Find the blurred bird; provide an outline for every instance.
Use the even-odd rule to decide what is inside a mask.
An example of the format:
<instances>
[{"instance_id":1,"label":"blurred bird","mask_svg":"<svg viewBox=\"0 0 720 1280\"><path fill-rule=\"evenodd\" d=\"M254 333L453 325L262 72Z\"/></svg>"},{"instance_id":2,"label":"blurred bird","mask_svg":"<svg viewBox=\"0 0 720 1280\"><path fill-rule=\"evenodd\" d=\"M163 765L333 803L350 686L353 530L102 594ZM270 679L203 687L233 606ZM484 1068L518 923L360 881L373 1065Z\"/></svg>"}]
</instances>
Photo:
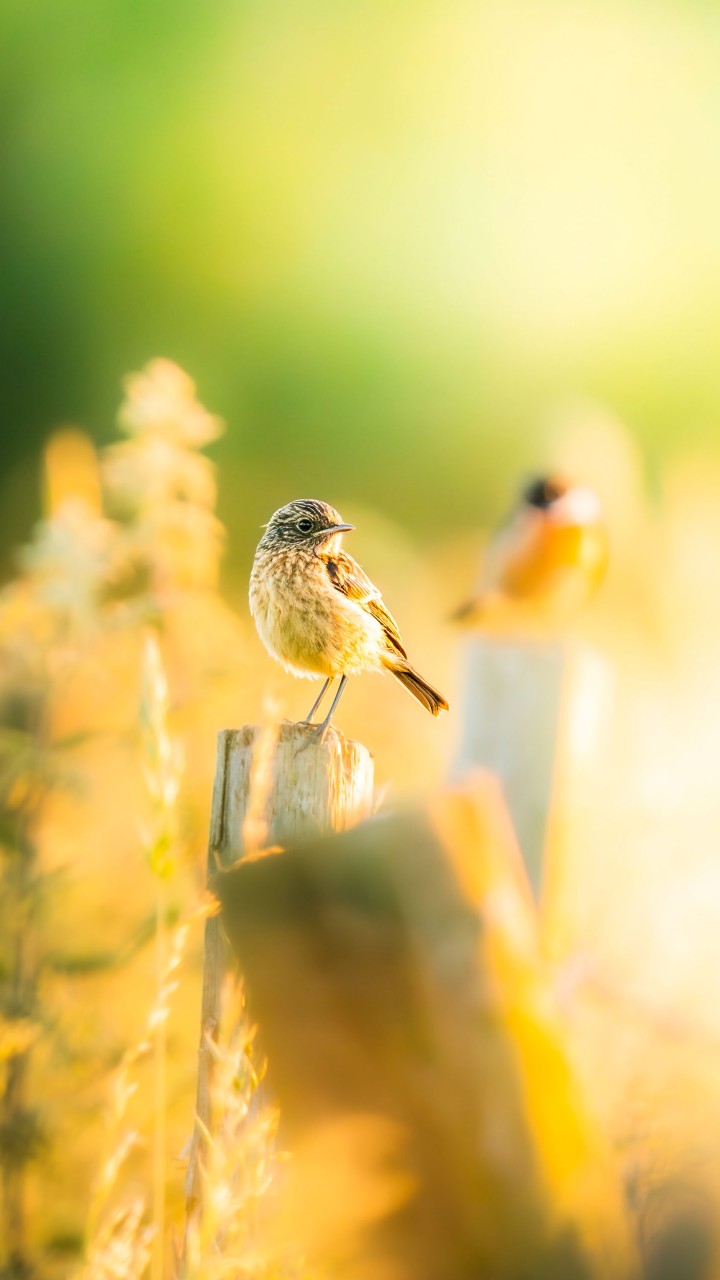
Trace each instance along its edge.
<instances>
[{"instance_id":1,"label":"blurred bird","mask_svg":"<svg viewBox=\"0 0 720 1280\"><path fill-rule=\"evenodd\" d=\"M516 605L562 613L572 612L590 598L604 576L607 564L607 536L599 497L591 488L572 484L555 475L544 475L533 479L522 491L514 510L490 541L474 596L452 615L452 620L469 623L483 620L506 605Z\"/></svg>"},{"instance_id":2,"label":"blurred bird","mask_svg":"<svg viewBox=\"0 0 720 1280\"><path fill-rule=\"evenodd\" d=\"M260 637L270 654L295 676L325 679L325 683L306 720L310 722L335 676L341 679L323 727L329 723L349 676L372 670L389 671L435 716L449 705L410 665L395 621L384 604L380 593L353 558L341 549L341 535L354 527L343 522L337 511L321 500L295 500L274 513L257 548L250 580L249 605Z\"/></svg>"}]
</instances>

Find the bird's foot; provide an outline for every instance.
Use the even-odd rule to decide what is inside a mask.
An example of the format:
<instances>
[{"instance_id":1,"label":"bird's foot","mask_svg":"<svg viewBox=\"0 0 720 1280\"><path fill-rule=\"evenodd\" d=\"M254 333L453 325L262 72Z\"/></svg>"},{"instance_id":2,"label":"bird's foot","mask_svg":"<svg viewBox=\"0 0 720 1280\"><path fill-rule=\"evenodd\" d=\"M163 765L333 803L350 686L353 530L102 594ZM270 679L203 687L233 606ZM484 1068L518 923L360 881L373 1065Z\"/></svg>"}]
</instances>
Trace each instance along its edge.
<instances>
[{"instance_id":1,"label":"bird's foot","mask_svg":"<svg viewBox=\"0 0 720 1280\"><path fill-rule=\"evenodd\" d=\"M311 746L318 746L322 745L325 739L330 724L326 721L318 723L308 721L304 721L300 724L313 731L305 735L305 740L298 749L298 752L302 752Z\"/></svg>"}]
</instances>

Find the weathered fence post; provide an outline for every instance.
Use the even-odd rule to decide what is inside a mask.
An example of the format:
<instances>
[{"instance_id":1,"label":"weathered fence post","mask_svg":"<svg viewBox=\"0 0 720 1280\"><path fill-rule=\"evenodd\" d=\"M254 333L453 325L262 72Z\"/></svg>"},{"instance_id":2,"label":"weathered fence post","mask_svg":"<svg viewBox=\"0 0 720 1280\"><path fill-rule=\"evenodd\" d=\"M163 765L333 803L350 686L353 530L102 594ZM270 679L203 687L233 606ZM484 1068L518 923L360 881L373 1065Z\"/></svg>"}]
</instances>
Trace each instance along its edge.
<instances>
[{"instance_id":1,"label":"weathered fence post","mask_svg":"<svg viewBox=\"0 0 720 1280\"><path fill-rule=\"evenodd\" d=\"M580 787L584 796L600 744L612 692L612 673L605 659L589 648L555 639L535 639L490 634L473 637L466 644L461 746L452 774L457 777L478 766L491 770L501 780L534 893L539 896L544 880L544 855L553 806L561 791Z\"/></svg>"},{"instance_id":2,"label":"weathered fence post","mask_svg":"<svg viewBox=\"0 0 720 1280\"><path fill-rule=\"evenodd\" d=\"M323 732L304 723L286 723L265 728L250 726L219 732L208 847L207 876L209 883L216 872L254 849L289 844L300 838L348 828L371 813L373 796L373 760L365 747L347 739L331 725ZM211 1127L210 1095L212 1054L209 1042L216 1037L220 1013L221 988L226 967L226 950L219 917L210 916L205 925L201 1019L196 1110L198 1121L194 1129L186 1183L187 1206L186 1227L201 1208L200 1157L203 1144L203 1130Z\"/></svg>"}]
</instances>

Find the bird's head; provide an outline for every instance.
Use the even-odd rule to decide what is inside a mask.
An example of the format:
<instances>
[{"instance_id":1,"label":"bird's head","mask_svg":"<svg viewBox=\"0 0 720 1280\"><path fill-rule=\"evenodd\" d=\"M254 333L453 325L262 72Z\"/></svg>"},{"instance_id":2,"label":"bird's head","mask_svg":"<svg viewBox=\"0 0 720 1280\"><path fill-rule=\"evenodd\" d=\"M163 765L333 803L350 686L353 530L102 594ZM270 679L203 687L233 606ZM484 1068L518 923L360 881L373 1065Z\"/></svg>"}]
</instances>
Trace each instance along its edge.
<instances>
[{"instance_id":1,"label":"bird's head","mask_svg":"<svg viewBox=\"0 0 720 1280\"><path fill-rule=\"evenodd\" d=\"M602 507L597 494L588 486L571 483L556 475L544 475L533 478L522 490L521 500L524 505L544 515L555 523L582 527L595 524L602 521Z\"/></svg>"},{"instance_id":2,"label":"bird's head","mask_svg":"<svg viewBox=\"0 0 720 1280\"><path fill-rule=\"evenodd\" d=\"M332 539L338 539L343 532L352 530L354 526L344 522L338 512L327 503L313 499L300 499L291 502L274 513L267 524L260 546L268 550L299 549L313 550L326 544Z\"/></svg>"},{"instance_id":3,"label":"bird's head","mask_svg":"<svg viewBox=\"0 0 720 1280\"><path fill-rule=\"evenodd\" d=\"M522 491L522 500L528 505L540 510L547 510L562 498L567 492L569 487L566 481L555 475L540 475L532 478L525 486Z\"/></svg>"}]
</instances>

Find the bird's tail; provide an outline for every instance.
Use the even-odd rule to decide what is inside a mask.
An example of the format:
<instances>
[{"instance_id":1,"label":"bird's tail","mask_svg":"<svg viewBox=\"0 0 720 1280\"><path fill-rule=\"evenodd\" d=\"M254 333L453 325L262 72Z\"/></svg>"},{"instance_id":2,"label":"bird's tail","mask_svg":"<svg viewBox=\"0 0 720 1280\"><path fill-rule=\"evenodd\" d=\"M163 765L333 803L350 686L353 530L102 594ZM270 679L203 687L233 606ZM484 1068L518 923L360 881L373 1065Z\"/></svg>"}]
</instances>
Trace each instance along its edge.
<instances>
[{"instance_id":1,"label":"bird's tail","mask_svg":"<svg viewBox=\"0 0 720 1280\"><path fill-rule=\"evenodd\" d=\"M394 666L387 667L403 685L433 716L437 716L441 710L449 710L449 705L446 699L423 679L410 665L398 667Z\"/></svg>"}]
</instances>

